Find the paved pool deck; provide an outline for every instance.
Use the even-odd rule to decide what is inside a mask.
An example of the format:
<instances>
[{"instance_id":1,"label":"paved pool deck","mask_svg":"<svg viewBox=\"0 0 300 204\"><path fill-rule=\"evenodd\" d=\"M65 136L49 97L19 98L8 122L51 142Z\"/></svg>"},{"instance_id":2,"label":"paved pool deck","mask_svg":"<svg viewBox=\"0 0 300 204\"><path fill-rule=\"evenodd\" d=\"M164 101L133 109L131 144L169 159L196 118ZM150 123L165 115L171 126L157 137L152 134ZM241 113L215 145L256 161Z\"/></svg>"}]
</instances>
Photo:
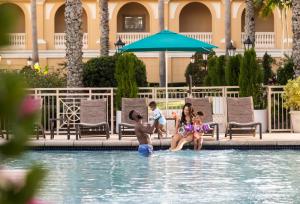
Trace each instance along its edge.
<instances>
[{"instance_id":1,"label":"paved pool deck","mask_svg":"<svg viewBox=\"0 0 300 204\"><path fill-rule=\"evenodd\" d=\"M250 136L234 136L232 140L229 139L229 137L225 138L224 134L220 134L220 140L216 142L215 138L207 136L204 137L204 141L203 148L206 149L300 149L300 133L265 133L262 140L260 140L257 134L256 137ZM137 148L138 142L136 138L132 137L125 137L120 140L118 139L118 135L114 134L108 140L104 137L100 138L99 137L85 138L78 140L72 135L70 140L67 140L65 135L56 136L52 141L47 134L46 139L41 138L38 140L32 140L27 144L30 148L39 150L58 149L76 150L87 149L111 150L116 149L125 150L129 149L133 150ZM152 135L152 143L155 149L166 149L170 146L171 138L169 137L161 139L157 139L157 135ZM184 148L191 148L193 144L187 144ZM0 144L6 141L0 138Z\"/></svg>"}]
</instances>

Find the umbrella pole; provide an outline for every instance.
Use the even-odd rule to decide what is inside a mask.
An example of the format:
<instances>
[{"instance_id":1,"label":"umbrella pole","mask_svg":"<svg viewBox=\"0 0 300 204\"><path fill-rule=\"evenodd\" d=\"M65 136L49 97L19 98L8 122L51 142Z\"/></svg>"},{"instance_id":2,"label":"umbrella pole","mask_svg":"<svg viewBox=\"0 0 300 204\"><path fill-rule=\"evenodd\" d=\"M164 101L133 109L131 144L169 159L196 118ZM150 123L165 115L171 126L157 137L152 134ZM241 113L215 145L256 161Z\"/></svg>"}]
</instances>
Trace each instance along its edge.
<instances>
[{"instance_id":1,"label":"umbrella pole","mask_svg":"<svg viewBox=\"0 0 300 204\"><path fill-rule=\"evenodd\" d=\"M165 85L166 91L165 89L166 95L165 99L166 101L166 106L165 104L166 110L166 117L168 117L168 54L166 50L165 52ZM166 133L168 137L168 130ZM167 130L167 127L166 128Z\"/></svg>"}]
</instances>

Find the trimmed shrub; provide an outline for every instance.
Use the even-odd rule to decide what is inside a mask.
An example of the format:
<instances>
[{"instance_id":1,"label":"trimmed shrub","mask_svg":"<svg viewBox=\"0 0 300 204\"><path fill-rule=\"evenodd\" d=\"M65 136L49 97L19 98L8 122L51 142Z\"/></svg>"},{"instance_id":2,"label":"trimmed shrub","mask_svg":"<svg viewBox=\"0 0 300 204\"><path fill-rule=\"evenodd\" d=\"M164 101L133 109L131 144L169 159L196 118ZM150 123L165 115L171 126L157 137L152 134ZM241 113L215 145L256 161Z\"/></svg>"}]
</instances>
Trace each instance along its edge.
<instances>
[{"instance_id":1,"label":"trimmed shrub","mask_svg":"<svg viewBox=\"0 0 300 204\"><path fill-rule=\"evenodd\" d=\"M200 86L204 85L204 80L207 74L207 72L205 69L205 61L204 61L201 53L196 53L195 56L195 62L193 63L189 63L189 64L186 69L185 73L186 83L189 84L189 75L193 76L192 77L192 85L195 86Z\"/></svg>"},{"instance_id":2,"label":"trimmed shrub","mask_svg":"<svg viewBox=\"0 0 300 204\"><path fill-rule=\"evenodd\" d=\"M135 68L136 72L135 70L136 76L135 74L137 86L140 87L146 87L148 86L147 77L146 67L142 60L138 59L134 54L135 58Z\"/></svg>"},{"instance_id":3,"label":"trimmed shrub","mask_svg":"<svg viewBox=\"0 0 300 204\"><path fill-rule=\"evenodd\" d=\"M216 56L212 56L208 61L208 75L205 80L205 84L211 86L220 86L225 85L225 56L223 55L218 57Z\"/></svg>"},{"instance_id":4,"label":"trimmed shrub","mask_svg":"<svg viewBox=\"0 0 300 204\"><path fill-rule=\"evenodd\" d=\"M116 56L105 56L103 57L93 58L88 61L84 64L83 73L83 83L85 87L116 87L117 82L114 76L115 72L116 60Z\"/></svg>"},{"instance_id":5,"label":"trimmed shrub","mask_svg":"<svg viewBox=\"0 0 300 204\"><path fill-rule=\"evenodd\" d=\"M117 60L119 55L116 55L112 56L106 56L95 58L90 59L89 61L84 64L83 77L83 83L85 87L115 87L117 86L117 82L115 77L116 63ZM143 87L148 86L146 72L146 68L143 62L137 58L136 59L136 64L135 62L136 70L136 81L138 86Z\"/></svg>"},{"instance_id":6,"label":"trimmed shrub","mask_svg":"<svg viewBox=\"0 0 300 204\"><path fill-rule=\"evenodd\" d=\"M218 58L217 56L212 56L208 59L207 66L207 76L205 78L205 84L206 86L210 86L213 85L212 81L214 77L215 74L216 76L216 66Z\"/></svg>"},{"instance_id":7,"label":"trimmed shrub","mask_svg":"<svg viewBox=\"0 0 300 204\"><path fill-rule=\"evenodd\" d=\"M290 57L286 55L284 61L283 66L280 67L277 71L277 83L280 85L286 85L288 81L288 80L293 79L295 74L294 70L294 66L293 59Z\"/></svg>"},{"instance_id":8,"label":"trimmed shrub","mask_svg":"<svg viewBox=\"0 0 300 204\"><path fill-rule=\"evenodd\" d=\"M271 82L274 75L274 73L272 71L272 65L274 61L275 60L271 57L272 56L266 53L268 52L266 52L263 57L262 62L263 72L264 70L263 77L263 81L265 85L267 85Z\"/></svg>"},{"instance_id":9,"label":"trimmed shrub","mask_svg":"<svg viewBox=\"0 0 300 204\"><path fill-rule=\"evenodd\" d=\"M253 96L253 99L255 107L261 106L262 102L262 97L261 99L262 93L263 71L256 58L256 54L253 48L252 50L245 51L241 63L239 79L239 93L241 97Z\"/></svg>"},{"instance_id":10,"label":"trimmed shrub","mask_svg":"<svg viewBox=\"0 0 300 204\"><path fill-rule=\"evenodd\" d=\"M239 82L240 65L242 57L241 55L235 55L237 56L232 56L227 58L226 66L225 67L225 77L226 85L231 86L237 86Z\"/></svg>"},{"instance_id":11,"label":"trimmed shrub","mask_svg":"<svg viewBox=\"0 0 300 204\"><path fill-rule=\"evenodd\" d=\"M116 64L115 76L117 83L116 104L117 109L120 110L121 106L121 101L123 97L128 98L133 98L137 97L138 91L138 89L136 77L137 69L144 67L138 59L133 53L125 53L118 56L118 58Z\"/></svg>"}]
</instances>

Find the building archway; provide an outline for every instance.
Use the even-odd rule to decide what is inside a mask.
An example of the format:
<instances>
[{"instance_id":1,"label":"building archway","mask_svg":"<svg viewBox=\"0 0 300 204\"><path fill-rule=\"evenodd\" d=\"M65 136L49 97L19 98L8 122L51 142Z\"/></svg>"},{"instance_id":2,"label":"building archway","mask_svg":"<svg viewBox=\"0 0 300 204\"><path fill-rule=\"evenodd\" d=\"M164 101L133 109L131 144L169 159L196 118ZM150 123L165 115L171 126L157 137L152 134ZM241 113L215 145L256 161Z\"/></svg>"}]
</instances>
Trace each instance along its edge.
<instances>
[{"instance_id":1,"label":"building archway","mask_svg":"<svg viewBox=\"0 0 300 204\"><path fill-rule=\"evenodd\" d=\"M255 31L258 32L274 32L274 17L273 13L270 15L266 17L260 17L259 13L257 12L255 12ZM244 32L245 24L245 8L244 10L241 17L241 31Z\"/></svg>"},{"instance_id":2,"label":"building archway","mask_svg":"<svg viewBox=\"0 0 300 204\"><path fill-rule=\"evenodd\" d=\"M208 7L205 5L201 3L197 2L193 2L188 4L184 6L180 13L179 18L179 32L212 32L212 16L210 11Z\"/></svg>"},{"instance_id":3,"label":"building archway","mask_svg":"<svg viewBox=\"0 0 300 204\"><path fill-rule=\"evenodd\" d=\"M5 8L6 8L13 11L16 18L15 20L16 20L15 24L11 29L10 33L26 33L25 22L25 15L23 11L18 5L10 3L2 3L4 4L0 4L0 7Z\"/></svg>"},{"instance_id":4,"label":"building archway","mask_svg":"<svg viewBox=\"0 0 300 204\"><path fill-rule=\"evenodd\" d=\"M142 4L134 2L130 3L128 3L123 6L122 6L117 15L117 32L121 33L126 32L150 32L150 16L148 10Z\"/></svg>"}]
</instances>

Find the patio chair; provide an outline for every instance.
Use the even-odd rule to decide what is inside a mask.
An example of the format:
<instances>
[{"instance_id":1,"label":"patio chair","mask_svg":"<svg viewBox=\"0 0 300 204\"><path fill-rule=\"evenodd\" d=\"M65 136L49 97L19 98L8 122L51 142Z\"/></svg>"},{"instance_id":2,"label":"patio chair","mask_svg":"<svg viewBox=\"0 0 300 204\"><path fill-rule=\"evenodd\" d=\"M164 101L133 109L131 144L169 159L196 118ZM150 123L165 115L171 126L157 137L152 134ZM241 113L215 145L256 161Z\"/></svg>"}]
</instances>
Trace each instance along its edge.
<instances>
[{"instance_id":1,"label":"patio chair","mask_svg":"<svg viewBox=\"0 0 300 204\"><path fill-rule=\"evenodd\" d=\"M212 106L208 98L186 98L185 101L185 103L191 103L195 113L199 111L203 112L204 116L204 123L208 123L213 130L204 135L211 135L213 138L215 132L216 134L216 140L219 140L219 124L213 122L212 110Z\"/></svg>"},{"instance_id":2,"label":"patio chair","mask_svg":"<svg viewBox=\"0 0 300 204\"><path fill-rule=\"evenodd\" d=\"M86 99L80 101L80 123L76 124L75 126L76 136L76 140L80 139L80 138L88 136L93 137L106 137L106 139L109 139L110 135L109 134L109 126L107 120L107 101L106 99L96 100L84 100Z\"/></svg>"},{"instance_id":3,"label":"patio chair","mask_svg":"<svg viewBox=\"0 0 300 204\"><path fill-rule=\"evenodd\" d=\"M122 98L122 107L121 122L119 125L119 140L121 140L123 136L124 137L131 137L135 136L134 129L134 121L130 120L129 117L129 113L131 110L135 110L139 112L143 117L146 122L148 122L148 109L147 102L145 98Z\"/></svg>"},{"instance_id":4,"label":"patio chair","mask_svg":"<svg viewBox=\"0 0 300 204\"><path fill-rule=\"evenodd\" d=\"M35 98L31 100L35 101L32 103L36 103L40 105L39 110L40 113L39 114L34 124L33 125L34 131L34 135L37 140L41 137L45 139L46 139L45 132L44 128L42 124L42 109L43 99L41 98ZM6 136L6 139L10 139L9 138L12 133L11 128L8 123L7 125L6 123L6 128L5 132ZM0 136L2 134L3 139L4 137L4 132L2 129L0 132Z\"/></svg>"},{"instance_id":5,"label":"patio chair","mask_svg":"<svg viewBox=\"0 0 300 204\"><path fill-rule=\"evenodd\" d=\"M241 135L244 134L252 134L255 138L256 130L257 125L259 128L259 135L261 140L262 138L262 124L259 122L255 122L254 119L254 112L253 101L252 97L242 97L238 98L227 98L227 126L225 134L225 138L229 134L231 140L233 134Z\"/></svg>"}]
</instances>

